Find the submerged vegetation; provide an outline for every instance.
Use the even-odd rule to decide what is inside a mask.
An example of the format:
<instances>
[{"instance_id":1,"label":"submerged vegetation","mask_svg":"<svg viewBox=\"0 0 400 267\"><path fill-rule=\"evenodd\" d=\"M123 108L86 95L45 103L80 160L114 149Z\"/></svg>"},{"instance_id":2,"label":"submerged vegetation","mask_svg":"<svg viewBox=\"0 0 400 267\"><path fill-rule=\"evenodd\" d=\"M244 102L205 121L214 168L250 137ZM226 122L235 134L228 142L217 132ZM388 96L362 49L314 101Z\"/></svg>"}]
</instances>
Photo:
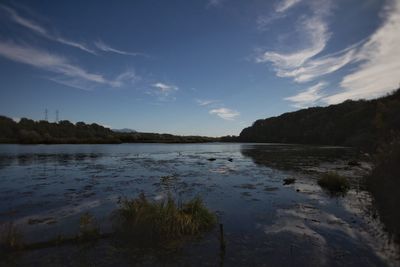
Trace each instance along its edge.
<instances>
[{"instance_id":1,"label":"submerged vegetation","mask_svg":"<svg viewBox=\"0 0 400 267\"><path fill-rule=\"evenodd\" d=\"M327 172L320 177L318 181L318 185L329 192L332 195L337 195L344 194L348 191L350 187L349 182L347 178L338 174L335 172Z\"/></svg>"},{"instance_id":2,"label":"submerged vegetation","mask_svg":"<svg viewBox=\"0 0 400 267\"><path fill-rule=\"evenodd\" d=\"M160 202L150 201L142 193L138 198L130 200L128 199L122 200L120 208L115 212L115 225L116 231L125 237L136 240L140 240L141 243L153 244L166 244L175 242L185 237L195 236L212 229L216 223L216 216L206 208L200 198L195 198L187 203L179 204L170 196L165 200Z\"/></svg>"},{"instance_id":3,"label":"submerged vegetation","mask_svg":"<svg viewBox=\"0 0 400 267\"><path fill-rule=\"evenodd\" d=\"M57 238L37 243L24 244L22 235L19 231L12 223L8 223L0 225L0 254L21 250L28 250L39 249L57 246L78 244L96 241L105 238L110 238L125 246L130 246L134 244L141 246L145 245L149 247L169 248L180 244L187 238L196 237L212 229L215 225L217 221L215 215L205 207L201 198L197 197L185 203L178 204L170 195L165 201L149 201L142 192L137 199L125 199L121 201L119 209L112 213L112 217L114 224L114 232L110 233L101 233L97 224L95 217L89 213L85 213L80 217L79 224L80 232L76 235L68 237L64 236L58 236Z\"/></svg>"}]
</instances>

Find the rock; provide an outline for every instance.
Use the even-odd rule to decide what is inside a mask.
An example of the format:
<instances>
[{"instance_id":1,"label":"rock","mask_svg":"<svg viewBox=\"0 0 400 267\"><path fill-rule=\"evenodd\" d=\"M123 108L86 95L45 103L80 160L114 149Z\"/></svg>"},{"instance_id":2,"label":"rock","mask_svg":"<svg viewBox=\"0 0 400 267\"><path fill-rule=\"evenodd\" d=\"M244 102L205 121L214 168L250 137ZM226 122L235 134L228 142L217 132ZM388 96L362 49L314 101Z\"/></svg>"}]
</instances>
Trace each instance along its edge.
<instances>
[{"instance_id":1,"label":"rock","mask_svg":"<svg viewBox=\"0 0 400 267\"><path fill-rule=\"evenodd\" d=\"M231 158L229 158L228 161L231 162L234 160Z\"/></svg>"},{"instance_id":2,"label":"rock","mask_svg":"<svg viewBox=\"0 0 400 267\"><path fill-rule=\"evenodd\" d=\"M283 185L289 185L295 183L296 179L294 178L285 178L283 181Z\"/></svg>"},{"instance_id":3,"label":"rock","mask_svg":"<svg viewBox=\"0 0 400 267\"><path fill-rule=\"evenodd\" d=\"M359 162L355 160L352 160L348 162L348 165L351 166L360 166L360 163Z\"/></svg>"}]
</instances>

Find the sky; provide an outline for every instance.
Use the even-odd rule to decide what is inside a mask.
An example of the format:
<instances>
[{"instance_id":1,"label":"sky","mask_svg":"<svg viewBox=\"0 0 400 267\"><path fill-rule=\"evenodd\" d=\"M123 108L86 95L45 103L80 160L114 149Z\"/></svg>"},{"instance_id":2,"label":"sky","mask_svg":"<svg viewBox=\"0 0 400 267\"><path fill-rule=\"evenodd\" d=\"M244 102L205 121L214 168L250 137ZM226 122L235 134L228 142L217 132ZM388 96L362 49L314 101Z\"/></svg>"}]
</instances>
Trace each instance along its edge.
<instances>
[{"instance_id":1,"label":"sky","mask_svg":"<svg viewBox=\"0 0 400 267\"><path fill-rule=\"evenodd\" d=\"M205 135L210 136L237 135L256 120L312 106L325 106L342 102L348 99L371 99L387 94L398 88L400 83L400 0L188 0L82 1L10 1L0 0L0 114L16 119L24 117L39 120L44 119L47 108L49 121L55 121L57 109L61 120L93 122L115 129L128 128L143 132L169 133L183 135Z\"/></svg>"}]
</instances>

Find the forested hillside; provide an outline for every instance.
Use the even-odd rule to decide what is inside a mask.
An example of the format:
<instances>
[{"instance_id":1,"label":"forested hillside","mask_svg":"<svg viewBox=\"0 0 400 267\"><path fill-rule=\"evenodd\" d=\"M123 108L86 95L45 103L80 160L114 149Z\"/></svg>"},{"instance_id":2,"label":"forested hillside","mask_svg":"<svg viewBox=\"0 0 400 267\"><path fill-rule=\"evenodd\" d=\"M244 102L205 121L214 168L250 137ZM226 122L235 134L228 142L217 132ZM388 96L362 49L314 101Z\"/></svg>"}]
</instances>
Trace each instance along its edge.
<instances>
[{"instance_id":1,"label":"forested hillside","mask_svg":"<svg viewBox=\"0 0 400 267\"><path fill-rule=\"evenodd\" d=\"M338 145L361 147L367 149L375 149L378 144L392 138L400 129L400 89L389 95L378 99L370 100L360 100L356 101L348 100L340 104L323 107L314 107L293 112L283 114L277 117L258 120L251 126L242 130L238 139L243 142L264 142Z\"/></svg>"}]
</instances>

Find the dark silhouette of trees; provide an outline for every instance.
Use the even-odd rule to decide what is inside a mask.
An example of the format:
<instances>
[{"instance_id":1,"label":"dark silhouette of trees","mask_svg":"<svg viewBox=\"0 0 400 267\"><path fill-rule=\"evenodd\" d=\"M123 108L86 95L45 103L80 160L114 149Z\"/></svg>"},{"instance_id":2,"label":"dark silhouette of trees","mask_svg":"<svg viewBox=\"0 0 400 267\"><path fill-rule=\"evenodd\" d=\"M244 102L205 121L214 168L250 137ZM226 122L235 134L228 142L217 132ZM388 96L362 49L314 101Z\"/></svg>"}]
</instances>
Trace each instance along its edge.
<instances>
[{"instance_id":1,"label":"dark silhouette of trees","mask_svg":"<svg viewBox=\"0 0 400 267\"><path fill-rule=\"evenodd\" d=\"M36 121L26 118L22 118L18 123L11 119L4 116L0 116L0 143L42 144L85 143L97 144L106 143L120 143L125 142L129 143L142 142L151 143L149 142L174 143L188 143L209 142L218 141L219 139L210 137L192 136L178 136L169 134L147 133L132 132L128 133L115 132L109 129L95 123L89 124L82 122L78 122L74 124L67 120L60 121L59 123L51 123L47 121Z\"/></svg>"},{"instance_id":2,"label":"dark silhouette of trees","mask_svg":"<svg viewBox=\"0 0 400 267\"><path fill-rule=\"evenodd\" d=\"M334 145L341 145L359 147L370 150L375 150L378 144L386 141L392 133L400 131L400 89L389 95L375 100L360 100L356 101L348 100L340 104L323 107L314 107L293 112L283 114L277 117L258 120L250 127L244 129L240 134L238 140L242 142L260 142L283 143L317 144Z\"/></svg>"}]
</instances>

